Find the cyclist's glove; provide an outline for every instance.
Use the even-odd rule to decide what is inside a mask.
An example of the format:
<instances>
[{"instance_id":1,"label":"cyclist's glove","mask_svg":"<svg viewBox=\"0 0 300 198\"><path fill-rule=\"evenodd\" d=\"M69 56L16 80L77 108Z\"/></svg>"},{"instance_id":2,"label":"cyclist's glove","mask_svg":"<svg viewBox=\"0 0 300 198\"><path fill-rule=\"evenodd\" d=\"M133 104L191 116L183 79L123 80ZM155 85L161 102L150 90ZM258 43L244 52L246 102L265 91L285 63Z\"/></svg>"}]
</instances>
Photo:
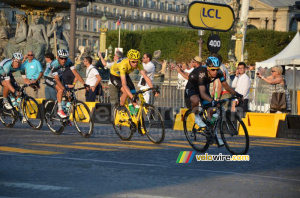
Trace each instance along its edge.
<instances>
[{"instance_id":1,"label":"cyclist's glove","mask_svg":"<svg viewBox=\"0 0 300 198\"><path fill-rule=\"evenodd\" d=\"M157 94L156 93L160 94L159 88L160 87L156 86L152 88L155 88L153 90L153 94Z\"/></svg>"},{"instance_id":2,"label":"cyclist's glove","mask_svg":"<svg viewBox=\"0 0 300 198\"><path fill-rule=\"evenodd\" d=\"M236 96L238 100L241 100L243 97L243 95L238 93L239 92L236 92Z\"/></svg>"},{"instance_id":3,"label":"cyclist's glove","mask_svg":"<svg viewBox=\"0 0 300 198\"><path fill-rule=\"evenodd\" d=\"M216 107L219 103L218 101L214 100L212 100L211 105L212 103L212 107Z\"/></svg>"}]
</instances>

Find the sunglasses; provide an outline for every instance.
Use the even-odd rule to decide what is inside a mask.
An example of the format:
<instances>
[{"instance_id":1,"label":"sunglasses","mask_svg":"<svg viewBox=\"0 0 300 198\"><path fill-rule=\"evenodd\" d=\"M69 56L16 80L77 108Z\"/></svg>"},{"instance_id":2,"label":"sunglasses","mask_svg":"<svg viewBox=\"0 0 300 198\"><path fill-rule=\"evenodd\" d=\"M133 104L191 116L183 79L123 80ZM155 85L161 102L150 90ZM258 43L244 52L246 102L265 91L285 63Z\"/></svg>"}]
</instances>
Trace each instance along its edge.
<instances>
[{"instance_id":1,"label":"sunglasses","mask_svg":"<svg viewBox=\"0 0 300 198\"><path fill-rule=\"evenodd\" d=\"M272 73L277 71L271 71Z\"/></svg>"},{"instance_id":2,"label":"sunglasses","mask_svg":"<svg viewBox=\"0 0 300 198\"><path fill-rule=\"evenodd\" d=\"M59 57L59 59L63 60L67 60L69 58L63 58Z\"/></svg>"},{"instance_id":3,"label":"sunglasses","mask_svg":"<svg viewBox=\"0 0 300 198\"><path fill-rule=\"evenodd\" d=\"M138 63L138 61L130 61L130 62L136 64L134 63Z\"/></svg>"},{"instance_id":4,"label":"sunglasses","mask_svg":"<svg viewBox=\"0 0 300 198\"><path fill-rule=\"evenodd\" d=\"M33 56L33 54L29 54L26 56Z\"/></svg>"},{"instance_id":5,"label":"sunglasses","mask_svg":"<svg viewBox=\"0 0 300 198\"><path fill-rule=\"evenodd\" d=\"M212 71L218 71L220 69L209 69Z\"/></svg>"}]
</instances>

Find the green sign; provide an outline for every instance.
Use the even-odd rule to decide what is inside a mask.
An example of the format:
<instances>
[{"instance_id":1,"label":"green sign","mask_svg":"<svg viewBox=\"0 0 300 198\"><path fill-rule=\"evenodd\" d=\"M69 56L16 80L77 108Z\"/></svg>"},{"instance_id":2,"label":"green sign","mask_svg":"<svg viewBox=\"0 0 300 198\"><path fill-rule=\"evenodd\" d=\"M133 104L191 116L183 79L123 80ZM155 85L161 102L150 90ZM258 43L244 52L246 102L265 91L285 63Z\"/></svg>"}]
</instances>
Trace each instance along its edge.
<instances>
[{"instance_id":1,"label":"green sign","mask_svg":"<svg viewBox=\"0 0 300 198\"><path fill-rule=\"evenodd\" d=\"M188 14L188 21L191 27L195 29L201 29L215 31L228 31L232 28L234 21L234 13L232 9L229 5L213 3L203 2L194 1L189 5Z\"/></svg>"}]
</instances>

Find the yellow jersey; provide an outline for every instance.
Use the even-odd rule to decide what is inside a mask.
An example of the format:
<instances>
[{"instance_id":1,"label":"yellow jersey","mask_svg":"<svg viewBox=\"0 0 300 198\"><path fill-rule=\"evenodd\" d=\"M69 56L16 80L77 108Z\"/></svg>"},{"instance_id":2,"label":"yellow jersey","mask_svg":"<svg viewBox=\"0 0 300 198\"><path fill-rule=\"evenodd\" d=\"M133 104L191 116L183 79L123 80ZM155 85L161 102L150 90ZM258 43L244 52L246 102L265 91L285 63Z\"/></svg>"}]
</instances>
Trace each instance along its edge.
<instances>
[{"instance_id":1,"label":"yellow jersey","mask_svg":"<svg viewBox=\"0 0 300 198\"><path fill-rule=\"evenodd\" d=\"M121 76L125 76L126 74L130 74L132 72L136 69L140 70L139 71L143 70L143 67L141 63L140 62L137 64L137 68L134 68L130 65L129 60L127 57L126 59L124 59L120 62L119 63L115 63L110 69L110 73L115 76L119 77Z\"/></svg>"}]
</instances>

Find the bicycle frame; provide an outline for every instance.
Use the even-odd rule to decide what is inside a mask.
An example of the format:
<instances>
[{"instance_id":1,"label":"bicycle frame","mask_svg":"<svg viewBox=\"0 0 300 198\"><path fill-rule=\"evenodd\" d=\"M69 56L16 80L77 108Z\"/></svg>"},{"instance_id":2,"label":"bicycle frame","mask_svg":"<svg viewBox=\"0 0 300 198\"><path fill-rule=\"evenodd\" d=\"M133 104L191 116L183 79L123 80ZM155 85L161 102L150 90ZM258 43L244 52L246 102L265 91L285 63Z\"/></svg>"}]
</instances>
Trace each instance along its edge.
<instances>
[{"instance_id":1,"label":"bicycle frame","mask_svg":"<svg viewBox=\"0 0 300 198\"><path fill-rule=\"evenodd\" d=\"M23 110L24 105L26 105L28 110L30 114L31 115L36 113L34 108L30 102L29 105L30 103L30 107L29 107L27 102L26 102L28 98L28 96L26 92L25 93L25 88L29 86L31 86L26 84L21 87L18 85L17 85L21 93L19 97L20 99L21 97L21 101L19 105L20 106L14 107L13 107L18 113L18 115L13 115L19 117L21 121L21 118L22 117L21 113L23 114L24 113ZM35 112L31 113L30 109L33 109L34 111ZM12 95L11 91L9 95Z\"/></svg>"},{"instance_id":2,"label":"bicycle frame","mask_svg":"<svg viewBox=\"0 0 300 198\"><path fill-rule=\"evenodd\" d=\"M71 113L75 107L78 101L76 97L76 96L75 92L81 90L81 89L85 89L83 86L82 88L74 89L67 90L71 92L71 94L66 101L71 103L70 109L69 107L67 114L69 116L66 118L58 118L60 119L53 118L54 113L56 106L57 108L58 102L57 100L56 100L50 114L50 118L58 121L65 122L70 120L70 117ZM83 111L80 106L79 106L81 113L82 114L80 114L77 108L75 110L77 111L77 115L83 115L84 115ZM84 118L79 118L81 121L86 119L85 115ZM66 97L68 96L64 96L62 97ZM74 120L74 117L73 118Z\"/></svg>"},{"instance_id":3,"label":"bicycle frame","mask_svg":"<svg viewBox=\"0 0 300 198\"><path fill-rule=\"evenodd\" d=\"M142 108L144 110L147 115L147 108L145 106L146 103L144 97L143 98L143 93L147 91L151 90L154 88L149 88L144 90L139 91L134 95L137 96L138 96L140 101L140 106L139 111L135 114L131 115L131 119L133 123L138 127L140 122L140 125L143 126L142 112ZM129 104L127 99L124 105L129 112ZM142 127L141 127L141 131L143 135L147 133L146 132L143 127ZM120 121L120 119L118 118L115 119L118 120L116 124L118 124Z\"/></svg>"}]
</instances>

